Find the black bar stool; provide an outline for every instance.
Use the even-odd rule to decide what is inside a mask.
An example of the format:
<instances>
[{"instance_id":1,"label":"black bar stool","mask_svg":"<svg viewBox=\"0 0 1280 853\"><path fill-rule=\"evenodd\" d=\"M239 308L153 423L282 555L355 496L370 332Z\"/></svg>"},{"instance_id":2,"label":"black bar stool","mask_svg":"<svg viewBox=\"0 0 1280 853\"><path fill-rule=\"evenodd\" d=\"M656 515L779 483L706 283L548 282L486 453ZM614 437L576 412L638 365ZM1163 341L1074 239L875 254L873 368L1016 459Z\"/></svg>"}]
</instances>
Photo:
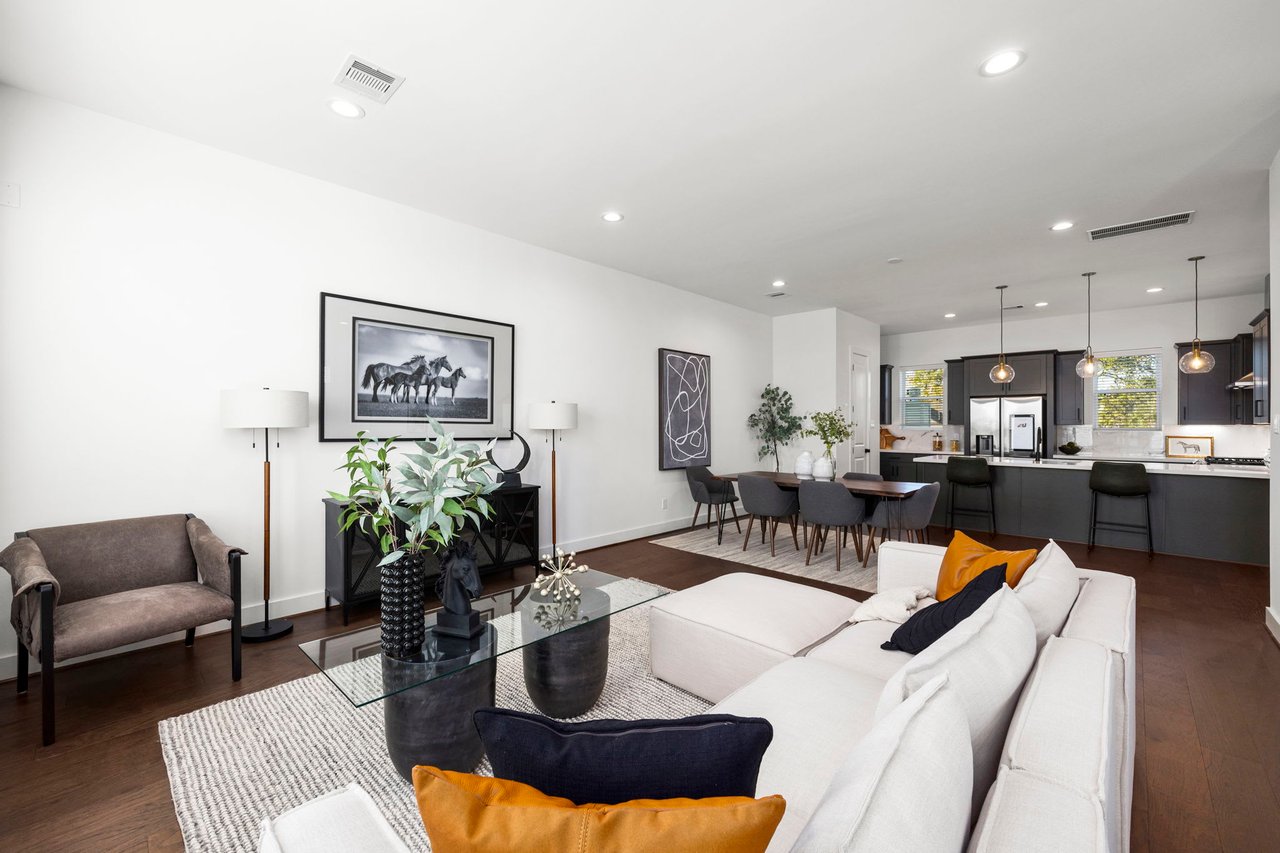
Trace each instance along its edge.
<instances>
[{"instance_id":1,"label":"black bar stool","mask_svg":"<svg viewBox=\"0 0 1280 853\"><path fill-rule=\"evenodd\" d=\"M1147 537L1149 556L1154 554L1149 497L1150 489L1148 475L1144 465L1137 463L1095 462L1091 470L1089 483L1092 493L1091 519L1088 548L1092 549L1096 542L1096 529L1129 532L1145 531ZM1142 497L1145 503L1146 524L1098 521L1098 498L1099 494L1120 498Z\"/></svg>"},{"instance_id":2,"label":"black bar stool","mask_svg":"<svg viewBox=\"0 0 1280 853\"><path fill-rule=\"evenodd\" d=\"M954 517L956 510L955 500L956 486L972 488L985 488L988 499L988 508L960 509L961 513L989 515L991 532L996 533L996 519L990 467L985 459L980 457L952 456L947 459L946 477L949 483L948 526L955 530Z\"/></svg>"}]
</instances>

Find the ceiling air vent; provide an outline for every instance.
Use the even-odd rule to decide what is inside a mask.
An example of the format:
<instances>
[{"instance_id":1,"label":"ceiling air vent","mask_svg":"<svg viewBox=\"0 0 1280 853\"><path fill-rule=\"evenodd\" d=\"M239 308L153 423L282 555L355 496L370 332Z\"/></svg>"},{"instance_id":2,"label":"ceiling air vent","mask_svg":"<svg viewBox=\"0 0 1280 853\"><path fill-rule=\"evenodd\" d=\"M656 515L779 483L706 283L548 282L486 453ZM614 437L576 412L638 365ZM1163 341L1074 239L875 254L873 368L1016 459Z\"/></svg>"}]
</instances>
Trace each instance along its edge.
<instances>
[{"instance_id":1,"label":"ceiling air vent","mask_svg":"<svg viewBox=\"0 0 1280 853\"><path fill-rule=\"evenodd\" d=\"M347 59L334 80L337 85L365 96L379 103L386 103L400 86L405 78L351 55Z\"/></svg>"},{"instance_id":2,"label":"ceiling air vent","mask_svg":"<svg viewBox=\"0 0 1280 853\"><path fill-rule=\"evenodd\" d=\"M1181 213L1163 216L1111 226L1093 229L1088 232L1090 240L1093 241L1186 224L1190 222L1194 215L1194 210Z\"/></svg>"}]
</instances>

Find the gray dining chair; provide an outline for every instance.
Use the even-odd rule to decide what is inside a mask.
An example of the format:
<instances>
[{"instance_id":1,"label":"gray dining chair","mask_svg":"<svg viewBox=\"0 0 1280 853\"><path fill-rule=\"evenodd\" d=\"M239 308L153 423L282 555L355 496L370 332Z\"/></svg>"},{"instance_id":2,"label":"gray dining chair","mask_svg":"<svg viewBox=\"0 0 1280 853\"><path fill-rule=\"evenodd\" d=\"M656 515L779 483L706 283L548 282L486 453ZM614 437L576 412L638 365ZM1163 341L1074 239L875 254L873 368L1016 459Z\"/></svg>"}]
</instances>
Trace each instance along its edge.
<instances>
[{"instance_id":1,"label":"gray dining chair","mask_svg":"<svg viewBox=\"0 0 1280 853\"><path fill-rule=\"evenodd\" d=\"M941 483L933 482L908 497L897 500L883 500L871 514L868 523L870 530L870 540L864 565L869 561L869 554L876 548L876 537L879 530L880 542L884 542L890 529L902 530L908 541L929 544L928 528L940 493Z\"/></svg>"},{"instance_id":2,"label":"gray dining chair","mask_svg":"<svg viewBox=\"0 0 1280 853\"><path fill-rule=\"evenodd\" d=\"M836 570L840 571L842 551L851 532L854 538L855 552L859 560L863 560L863 549L861 528L866 516L865 500L852 494L844 484L836 482L804 481L799 486L799 499L801 518L805 525L814 524L813 532L807 535L806 562L808 566L814 553L823 550L832 527L836 529Z\"/></svg>"},{"instance_id":3,"label":"gray dining chair","mask_svg":"<svg viewBox=\"0 0 1280 853\"><path fill-rule=\"evenodd\" d=\"M842 480L884 482L884 477L878 473L862 472L847 472L842 476ZM872 496L863 496L862 498L865 504L865 509L868 516L873 512L880 502L880 498Z\"/></svg>"},{"instance_id":4,"label":"gray dining chair","mask_svg":"<svg viewBox=\"0 0 1280 853\"><path fill-rule=\"evenodd\" d=\"M722 522L722 516L724 505L729 507L738 532L742 532L736 508L737 497L732 481L717 479L706 466L690 466L685 469L686 476L692 499L695 503L695 512L689 528L695 528L702 505L707 505L706 528L710 528L712 511L714 507L718 522Z\"/></svg>"},{"instance_id":5,"label":"gray dining chair","mask_svg":"<svg viewBox=\"0 0 1280 853\"><path fill-rule=\"evenodd\" d=\"M776 535L778 524L783 521L789 522L796 550L800 549L797 533L797 519L799 512L799 500L796 492L783 489L768 478L756 475L744 475L738 478L738 486L744 508L748 515L748 523L742 550L745 551L750 541L753 524L759 518L761 525L762 545L768 531L771 556L776 556Z\"/></svg>"}]
</instances>

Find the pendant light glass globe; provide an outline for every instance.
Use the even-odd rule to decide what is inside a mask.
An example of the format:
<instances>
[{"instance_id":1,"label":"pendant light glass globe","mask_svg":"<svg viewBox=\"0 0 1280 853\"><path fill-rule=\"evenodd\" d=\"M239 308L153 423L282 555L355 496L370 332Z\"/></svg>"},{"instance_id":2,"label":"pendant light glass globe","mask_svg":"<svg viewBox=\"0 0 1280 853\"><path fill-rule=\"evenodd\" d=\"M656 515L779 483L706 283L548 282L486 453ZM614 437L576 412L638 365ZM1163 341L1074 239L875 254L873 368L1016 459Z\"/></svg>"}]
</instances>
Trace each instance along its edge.
<instances>
[{"instance_id":1,"label":"pendant light glass globe","mask_svg":"<svg viewBox=\"0 0 1280 853\"><path fill-rule=\"evenodd\" d=\"M998 384L1008 384L1015 378L1015 370L1009 365L1002 358L1000 362L991 369L989 373L989 377L992 382Z\"/></svg>"},{"instance_id":2,"label":"pendant light glass globe","mask_svg":"<svg viewBox=\"0 0 1280 853\"><path fill-rule=\"evenodd\" d=\"M1098 372L1099 366L1091 348L1091 318L1092 314L1091 303L1091 287L1092 277L1096 272L1086 272L1081 275L1086 278L1087 286L1087 344L1084 357L1078 361L1075 370L1078 376L1083 379L1093 379Z\"/></svg>"},{"instance_id":3,"label":"pendant light glass globe","mask_svg":"<svg viewBox=\"0 0 1280 853\"><path fill-rule=\"evenodd\" d=\"M1211 372L1216 364L1216 359L1210 352L1202 350L1199 339L1195 339L1191 351L1184 354L1179 360L1179 370L1186 374L1203 374Z\"/></svg>"},{"instance_id":4,"label":"pendant light glass globe","mask_svg":"<svg viewBox=\"0 0 1280 853\"><path fill-rule=\"evenodd\" d=\"M1086 351L1085 356L1077 362L1075 369L1078 376L1083 379L1091 379L1096 376L1099 368L1097 360L1091 349Z\"/></svg>"}]
</instances>

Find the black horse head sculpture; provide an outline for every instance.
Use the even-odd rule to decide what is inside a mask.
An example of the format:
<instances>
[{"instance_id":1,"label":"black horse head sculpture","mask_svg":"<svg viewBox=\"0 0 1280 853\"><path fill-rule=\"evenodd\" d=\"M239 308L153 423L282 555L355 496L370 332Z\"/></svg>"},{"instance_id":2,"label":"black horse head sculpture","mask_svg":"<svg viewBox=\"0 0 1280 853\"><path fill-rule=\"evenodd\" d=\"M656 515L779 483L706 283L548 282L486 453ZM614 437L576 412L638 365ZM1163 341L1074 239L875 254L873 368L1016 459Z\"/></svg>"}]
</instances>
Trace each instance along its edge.
<instances>
[{"instance_id":1,"label":"black horse head sculpture","mask_svg":"<svg viewBox=\"0 0 1280 853\"><path fill-rule=\"evenodd\" d=\"M476 562L474 548L471 542L459 536L440 555L441 572L436 583L436 591L440 598L447 613L462 615L471 613L471 600L482 592L482 585Z\"/></svg>"}]
</instances>

